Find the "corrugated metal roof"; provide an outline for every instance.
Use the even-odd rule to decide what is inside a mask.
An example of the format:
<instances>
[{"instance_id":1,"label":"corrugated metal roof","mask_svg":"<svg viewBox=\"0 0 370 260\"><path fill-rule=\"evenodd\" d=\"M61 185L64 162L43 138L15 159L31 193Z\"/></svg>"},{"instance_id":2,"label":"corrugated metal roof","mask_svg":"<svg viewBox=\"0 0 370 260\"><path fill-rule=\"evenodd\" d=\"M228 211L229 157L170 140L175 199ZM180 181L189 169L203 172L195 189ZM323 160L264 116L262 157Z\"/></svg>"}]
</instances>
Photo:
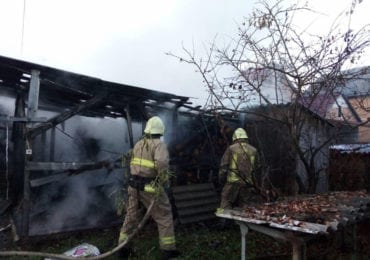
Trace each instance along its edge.
<instances>
[{"instance_id":1,"label":"corrugated metal roof","mask_svg":"<svg viewBox=\"0 0 370 260\"><path fill-rule=\"evenodd\" d=\"M370 153L370 145L369 143L367 144L343 144L333 145L329 147L329 149L334 150L336 150L342 153Z\"/></svg>"}]
</instances>

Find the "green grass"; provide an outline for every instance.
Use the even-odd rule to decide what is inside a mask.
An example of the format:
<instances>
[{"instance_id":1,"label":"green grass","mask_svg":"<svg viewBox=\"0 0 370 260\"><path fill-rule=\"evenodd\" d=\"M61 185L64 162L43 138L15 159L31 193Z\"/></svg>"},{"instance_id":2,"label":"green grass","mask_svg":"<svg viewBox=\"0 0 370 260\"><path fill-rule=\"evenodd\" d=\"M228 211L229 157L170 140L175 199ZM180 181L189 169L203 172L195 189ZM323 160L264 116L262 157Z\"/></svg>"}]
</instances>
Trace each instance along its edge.
<instances>
[{"instance_id":1,"label":"green grass","mask_svg":"<svg viewBox=\"0 0 370 260\"><path fill-rule=\"evenodd\" d=\"M176 226L176 236L177 246L182 255L177 259L223 259L227 258L229 260L240 259L240 234L239 227L235 224L231 224L221 230L212 225L207 225L199 224L181 225ZM45 237L34 237L27 241L23 241L13 245L8 249L15 250L23 250L44 252L51 253L62 253L82 243L88 243L98 247L102 253L112 249L116 244L120 226L107 229L91 231L83 231L66 234L62 234ZM156 226L153 222L149 222L133 240L133 246L137 257L131 257L128 259L160 259L161 254L158 243L158 236ZM259 250L261 243L275 243L273 240L266 241L266 237L262 237L255 233L251 232L248 236L247 243L247 256L252 258L261 253ZM115 255L105 258L109 260L120 259ZM39 260L42 258L35 257L31 257L26 259ZM7 258L10 259L22 259L19 257ZM269 249L275 248L270 244Z\"/></svg>"},{"instance_id":2,"label":"green grass","mask_svg":"<svg viewBox=\"0 0 370 260\"><path fill-rule=\"evenodd\" d=\"M193 259L225 259L229 260L240 259L240 251L241 243L239 226L233 223L229 224L225 229L218 229L215 223L206 225L199 223L188 225L178 225L176 228L176 234L177 246L181 253L180 260ZM81 231L72 233L55 235L46 237L32 238L28 241L23 241L12 245L7 249L16 250L20 250L39 251L51 253L62 253L82 243L87 243L97 246L102 253L115 247L120 226L99 230ZM291 259L291 246L287 243L281 242L262 234L251 231L247 234L247 247L246 254L248 259ZM152 221L147 224L133 240L133 246L137 256L128 258L132 260L137 259L160 259L161 253L158 244L158 236L156 226ZM307 250L307 259L337 259L343 254L338 249L341 243L334 238L329 238L324 236L319 239L310 240ZM117 255L105 258L109 260L119 259ZM26 259L37 260L41 260L41 258L33 257ZM25 259L18 257L8 258L9 259ZM359 240L358 246L360 246L362 240ZM351 234L348 234L347 238L351 238ZM365 236L364 242L368 241ZM324 258L330 256L334 258Z\"/></svg>"}]
</instances>

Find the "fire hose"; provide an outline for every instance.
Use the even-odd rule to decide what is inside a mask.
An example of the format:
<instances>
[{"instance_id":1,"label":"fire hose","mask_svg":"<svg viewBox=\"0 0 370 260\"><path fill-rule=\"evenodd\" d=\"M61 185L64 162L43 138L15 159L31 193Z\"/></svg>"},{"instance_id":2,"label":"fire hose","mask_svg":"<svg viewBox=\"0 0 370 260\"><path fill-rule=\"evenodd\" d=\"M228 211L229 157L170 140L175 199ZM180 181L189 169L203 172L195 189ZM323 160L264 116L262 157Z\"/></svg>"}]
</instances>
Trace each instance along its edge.
<instances>
[{"instance_id":1,"label":"fire hose","mask_svg":"<svg viewBox=\"0 0 370 260\"><path fill-rule=\"evenodd\" d=\"M156 199L153 199L148 207L146 212L142 219L135 230L130 234L126 240L122 242L112 249L98 256L84 258L84 259L91 260L103 259L117 252L127 245L143 227L148 219ZM40 252L28 251L1 251L0 253L0 257L9 256L33 256L49 258L57 259L72 260L76 260L76 258L58 254Z\"/></svg>"}]
</instances>

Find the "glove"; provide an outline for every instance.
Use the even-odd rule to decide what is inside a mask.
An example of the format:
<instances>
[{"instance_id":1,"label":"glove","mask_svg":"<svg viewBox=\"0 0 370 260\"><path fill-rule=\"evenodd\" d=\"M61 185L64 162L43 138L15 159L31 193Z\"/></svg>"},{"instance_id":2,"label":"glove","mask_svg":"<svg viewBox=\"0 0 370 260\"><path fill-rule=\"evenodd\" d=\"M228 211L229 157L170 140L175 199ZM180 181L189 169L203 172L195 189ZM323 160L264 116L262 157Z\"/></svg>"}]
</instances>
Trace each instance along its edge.
<instances>
[{"instance_id":1,"label":"glove","mask_svg":"<svg viewBox=\"0 0 370 260\"><path fill-rule=\"evenodd\" d=\"M126 233L120 232L118 242L119 244L125 241L128 237L128 235Z\"/></svg>"}]
</instances>

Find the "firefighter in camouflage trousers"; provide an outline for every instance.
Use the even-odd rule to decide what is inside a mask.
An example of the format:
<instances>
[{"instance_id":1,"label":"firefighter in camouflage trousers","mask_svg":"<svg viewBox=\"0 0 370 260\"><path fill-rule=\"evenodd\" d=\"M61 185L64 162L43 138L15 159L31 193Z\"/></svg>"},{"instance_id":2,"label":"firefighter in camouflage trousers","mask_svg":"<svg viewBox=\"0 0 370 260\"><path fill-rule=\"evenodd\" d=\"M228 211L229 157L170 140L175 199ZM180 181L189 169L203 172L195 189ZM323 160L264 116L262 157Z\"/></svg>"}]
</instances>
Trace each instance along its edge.
<instances>
[{"instance_id":1,"label":"firefighter in camouflage trousers","mask_svg":"<svg viewBox=\"0 0 370 260\"><path fill-rule=\"evenodd\" d=\"M163 187L169 180L169 154L165 143L161 141L160 137L163 136L165 128L162 121L159 117L155 116L148 120L144 132L145 135L136 143L133 149L130 165L130 173L131 175L129 180L127 212L123 225L121 229L118 242L122 243L137 227L139 216L139 205L140 201L147 209L153 200L155 200L154 204L150 213L157 225L159 236L159 243L162 251L163 259L169 259L178 255L179 253L176 249L175 237L171 205ZM128 256L131 251L129 246L120 251L120 255L124 257Z\"/></svg>"},{"instance_id":2,"label":"firefighter in camouflage trousers","mask_svg":"<svg viewBox=\"0 0 370 260\"><path fill-rule=\"evenodd\" d=\"M248 137L246 132L243 128L239 128L234 131L232 138L233 142L225 151L221 160L219 175L219 183L224 185L221 195L221 201L220 206L217 210L217 213L221 213L225 209L231 209L234 203L238 203L239 207L248 204L249 199L253 197L254 185L254 179L252 175L252 172L255 165L255 160L257 152L256 148L251 145L247 142Z\"/></svg>"}]
</instances>

